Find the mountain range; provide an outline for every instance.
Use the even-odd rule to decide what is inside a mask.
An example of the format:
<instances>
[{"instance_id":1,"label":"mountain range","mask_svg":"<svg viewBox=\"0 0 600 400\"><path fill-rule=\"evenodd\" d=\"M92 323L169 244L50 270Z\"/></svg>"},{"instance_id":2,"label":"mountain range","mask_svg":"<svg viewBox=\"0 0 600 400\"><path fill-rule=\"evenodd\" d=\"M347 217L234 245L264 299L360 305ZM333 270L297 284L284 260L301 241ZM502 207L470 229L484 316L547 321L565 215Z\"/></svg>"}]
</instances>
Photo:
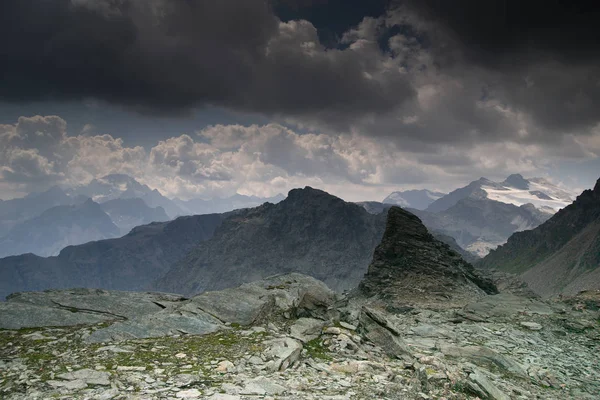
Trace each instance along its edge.
<instances>
[{"instance_id":1,"label":"mountain range","mask_svg":"<svg viewBox=\"0 0 600 400\"><path fill-rule=\"evenodd\" d=\"M155 223L135 228L122 238L103 240L65 248L58 256L46 258L28 254L0 259L0 297L16 291L74 287L90 287L120 290L144 290L150 288L188 294L228 287L284 271L298 271L318 277L339 291L356 286L366 271L374 249L381 239L385 224L385 214L374 215L355 204L346 202L325 192L307 187L291 191L285 200L277 204L267 203L255 208L237 210L229 213L182 217L170 222Z\"/></svg>"},{"instance_id":2,"label":"mountain range","mask_svg":"<svg viewBox=\"0 0 600 400\"><path fill-rule=\"evenodd\" d=\"M77 205L63 205L50 208L38 216L21 223L11 229L8 234L0 239L0 257L4 257L17 254L34 253L41 256L48 256L57 255L61 249L69 245L86 243L92 241L110 238L119 236L120 230L112 221L110 217L102 210L101 206L90 199L81 204Z\"/></svg>"},{"instance_id":3,"label":"mountain range","mask_svg":"<svg viewBox=\"0 0 600 400\"><path fill-rule=\"evenodd\" d=\"M506 244L491 252L478 264L483 268L497 269L518 274L537 293L547 296L558 294L574 294L584 289L600 289L600 178L592 190L586 190L571 204L559 211L547 221L533 230L516 233L509 238Z\"/></svg>"},{"instance_id":4,"label":"mountain range","mask_svg":"<svg viewBox=\"0 0 600 400\"><path fill-rule=\"evenodd\" d=\"M535 178L525 179L521 174L513 174L501 182L495 182L483 177L478 180L472 182L466 186L455 190L431 203L425 210L432 212L438 212L446 210L465 198L494 200L499 202L521 206L527 204L533 204L536 208L549 213L553 213L570 204L574 198L573 194L564 190L542 178Z\"/></svg>"},{"instance_id":5,"label":"mountain range","mask_svg":"<svg viewBox=\"0 0 600 400\"><path fill-rule=\"evenodd\" d=\"M119 174L112 174L92 181L85 185L63 188L56 186L44 192L31 194L23 198L0 201L0 257L30 253L42 256L57 255L62 248L95 240L118 237L126 234L135 227L155 222L167 221L183 215L222 213L241 208L253 207L268 201L275 203L285 198L282 194L271 198L262 198L254 196L235 195L224 199L215 198L210 200L194 199L186 201L166 198L158 191L140 183L130 176ZM85 207L80 207L89 200L101 206L95 208L90 203Z\"/></svg>"},{"instance_id":6,"label":"mountain range","mask_svg":"<svg viewBox=\"0 0 600 400\"><path fill-rule=\"evenodd\" d=\"M521 175L514 173L501 182L495 182L485 178L481 178L453 191L446 195L425 190L417 191L395 192L386 198L383 203L366 202L360 203L371 212L380 212L386 209L385 203L399 205L411 211L420 217L429 230L454 238L461 247L476 257L483 257L491 250L506 242L509 236L515 232L532 229L549 219L557 210L570 204L575 196L542 178L532 178L526 179ZM421 199L409 198L408 193ZM407 204L418 205L413 207Z\"/></svg>"},{"instance_id":7,"label":"mountain range","mask_svg":"<svg viewBox=\"0 0 600 400\"><path fill-rule=\"evenodd\" d=\"M170 222L157 222L135 228L123 237L86 243L81 245L65 247L56 257L42 257L32 254L26 254L0 259L0 299L13 292L76 287L101 288L120 290L145 290L157 279L168 271L173 264L184 256L201 241L209 239L227 214L208 215L180 217Z\"/></svg>"}]
</instances>

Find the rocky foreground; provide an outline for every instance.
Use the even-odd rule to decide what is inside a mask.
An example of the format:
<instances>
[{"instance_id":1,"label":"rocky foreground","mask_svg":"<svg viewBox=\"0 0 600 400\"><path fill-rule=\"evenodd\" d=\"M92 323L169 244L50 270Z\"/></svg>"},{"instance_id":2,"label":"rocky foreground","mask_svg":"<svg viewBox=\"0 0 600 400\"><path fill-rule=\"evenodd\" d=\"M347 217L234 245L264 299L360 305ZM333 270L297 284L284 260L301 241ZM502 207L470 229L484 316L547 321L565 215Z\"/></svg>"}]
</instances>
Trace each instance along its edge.
<instances>
[{"instance_id":1,"label":"rocky foreground","mask_svg":"<svg viewBox=\"0 0 600 400\"><path fill-rule=\"evenodd\" d=\"M598 358L600 347L600 293L584 293L577 297L550 302L508 293L482 297L477 301L458 308L415 302L389 308L360 296L338 297L321 283L302 274L281 275L225 292L214 292L188 300L168 295L87 290L32 293L13 296L0 309L0 375L0 397L6 399L411 399L596 399L600 389ZM57 325L26 328L19 325L36 325L26 316L35 309ZM12 312L29 308L29 313ZM210 324L202 313L211 316Z\"/></svg>"}]
</instances>

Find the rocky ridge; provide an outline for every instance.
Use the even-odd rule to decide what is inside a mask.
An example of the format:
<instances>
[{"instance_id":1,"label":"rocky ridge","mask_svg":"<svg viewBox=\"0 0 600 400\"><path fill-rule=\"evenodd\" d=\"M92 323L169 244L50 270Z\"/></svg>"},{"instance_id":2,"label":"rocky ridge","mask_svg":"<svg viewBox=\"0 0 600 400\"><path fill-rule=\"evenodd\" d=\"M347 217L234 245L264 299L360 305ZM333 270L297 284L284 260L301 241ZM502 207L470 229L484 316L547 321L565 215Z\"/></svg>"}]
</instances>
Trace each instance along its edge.
<instances>
[{"instance_id":1,"label":"rocky ridge","mask_svg":"<svg viewBox=\"0 0 600 400\"><path fill-rule=\"evenodd\" d=\"M208 290L218 290L261 279L270 275L289 272L300 272L321 280L334 290L341 291L355 287L361 280L370 262L374 249L382 238L386 214L373 215L357 204L346 202L321 190L306 187L291 190L286 199L277 204L266 203L256 208L240 210L217 228L213 237L199 244L156 283L154 289L191 295Z\"/></svg>"}]
</instances>

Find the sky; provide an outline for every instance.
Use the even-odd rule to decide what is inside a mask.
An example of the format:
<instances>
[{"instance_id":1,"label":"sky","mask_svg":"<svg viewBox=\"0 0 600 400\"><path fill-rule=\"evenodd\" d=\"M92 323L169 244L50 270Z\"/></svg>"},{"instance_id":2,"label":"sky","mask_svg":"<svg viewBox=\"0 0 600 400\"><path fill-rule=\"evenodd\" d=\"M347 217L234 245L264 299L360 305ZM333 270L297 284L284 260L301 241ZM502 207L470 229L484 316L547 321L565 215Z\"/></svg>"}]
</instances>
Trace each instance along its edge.
<instances>
[{"instance_id":1,"label":"sky","mask_svg":"<svg viewBox=\"0 0 600 400\"><path fill-rule=\"evenodd\" d=\"M320 188L348 200L381 200L394 190L425 188L450 191L480 177L501 180L511 173L545 177L576 192L593 186L600 173L600 4L586 1L430 0L19 0L0 3L0 199L12 198L58 185L80 185L111 173L125 173L170 197L201 198L239 194L269 196L307 185Z\"/></svg>"}]
</instances>

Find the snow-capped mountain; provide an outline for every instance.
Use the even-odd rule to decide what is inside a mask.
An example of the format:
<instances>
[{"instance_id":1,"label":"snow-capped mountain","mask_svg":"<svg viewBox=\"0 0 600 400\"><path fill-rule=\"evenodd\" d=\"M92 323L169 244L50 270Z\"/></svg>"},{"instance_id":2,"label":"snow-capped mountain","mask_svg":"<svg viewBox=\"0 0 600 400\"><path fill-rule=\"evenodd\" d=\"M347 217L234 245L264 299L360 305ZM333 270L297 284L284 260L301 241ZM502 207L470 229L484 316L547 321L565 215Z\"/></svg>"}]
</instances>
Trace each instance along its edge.
<instances>
[{"instance_id":1,"label":"snow-capped mountain","mask_svg":"<svg viewBox=\"0 0 600 400\"><path fill-rule=\"evenodd\" d=\"M433 212L438 212L446 210L453 206L461 200L466 198L479 199L487 199L518 206L522 206L526 204L532 204L540 211L552 214L572 203L576 195L561 188L542 178L524 178L519 174L513 174L502 182L495 182L485 178L481 178L462 188L457 189L447 195L442 197L430 204L427 210Z\"/></svg>"},{"instance_id":2,"label":"snow-capped mountain","mask_svg":"<svg viewBox=\"0 0 600 400\"><path fill-rule=\"evenodd\" d=\"M525 179L519 175L511 175L503 182L501 188L492 186L482 185L482 189L487 192L487 198L494 200L519 206L530 203L540 210L554 213L572 203L576 196L562 189L542 178L535 178ZM519 178L522 182L519 184L515 184Z\"/></svg>"},{"instance_id":3,"label":"snow-capped mountain","mask_svg":"<svg viewBox=\"0 0 600 400\"><path fill-rule=\"evenodd\" d=\"M412 208L420 210L424 210L433 202L446 195L445 193L432 191L425 189L423 190L417 190L397 191L392 193L383 200L383 204L391 204L406 208Z\"/></svg>"}]
</instances>

